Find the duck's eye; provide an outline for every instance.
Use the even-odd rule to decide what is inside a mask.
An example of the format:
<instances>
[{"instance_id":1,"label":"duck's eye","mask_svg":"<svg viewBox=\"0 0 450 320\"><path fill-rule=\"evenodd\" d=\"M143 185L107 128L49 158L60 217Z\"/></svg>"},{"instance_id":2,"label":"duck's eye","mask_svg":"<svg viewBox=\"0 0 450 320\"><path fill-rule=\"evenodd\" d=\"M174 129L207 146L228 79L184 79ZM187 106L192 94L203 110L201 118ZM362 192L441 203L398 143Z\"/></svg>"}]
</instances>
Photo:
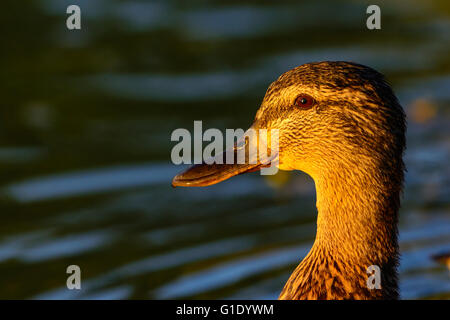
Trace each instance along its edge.
<instances>
[{"instance_id":1,"label":"duck's eye","mask_svg":"<svg viewBox=\"0 0 450 320\"><path fill-rule=\"evenodd\" d=\"M302 94L298 96L295 101L295 105L301 108L306 109L310 108L314 105L315 101L313 97L310 96L305 94Z\"/></svg>"}]
</instances>

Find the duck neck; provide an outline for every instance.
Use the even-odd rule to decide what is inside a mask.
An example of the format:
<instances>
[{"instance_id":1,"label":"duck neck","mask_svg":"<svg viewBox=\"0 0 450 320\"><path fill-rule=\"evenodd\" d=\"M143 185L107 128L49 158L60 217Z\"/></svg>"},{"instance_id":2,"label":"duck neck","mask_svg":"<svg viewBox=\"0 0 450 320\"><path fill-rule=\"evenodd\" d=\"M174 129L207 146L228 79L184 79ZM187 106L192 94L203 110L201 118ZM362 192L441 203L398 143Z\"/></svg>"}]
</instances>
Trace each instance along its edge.
<instances>
[{"instance_id":1,"label":"duck neck","mask_svg":"<svg viewBox=\"0 0 450 320\"><path fill-rule=\"evenodd\" d=\"M339 172L323 172L315 179L316 185L318 214L316 239L310 252L297 268L286 285L280 298L293 299L394 299L398 297L397 274L396 270L398 258L397 225L400 193L403 175L386 173L376 167L356 168L352 170L339 170ZM368 266L378 266L380 271L380 287L370 289L366 282L371 275L368 271Z\"/></svg>"},{"instance_id":2,"label":"duck neck","mask_svg":"<svg viewBox=\"0 0 450 320\"><path fill-rule=\"evenodd\" d=\"M397 226L400 192L402 188L393 186L393 181L388 175L384 178L379 175L380 171L376 170L368 174L366 169L364 174L358 175L355 171L342 171L337 175L324 174L316 180L318 219L317 217L317 231L315 244L335 255L342 256L350 260L354 258L360 260L365 258L372 259L374 255L388 256L392 250L397 248Z\"/></svg>"}]
</instances>

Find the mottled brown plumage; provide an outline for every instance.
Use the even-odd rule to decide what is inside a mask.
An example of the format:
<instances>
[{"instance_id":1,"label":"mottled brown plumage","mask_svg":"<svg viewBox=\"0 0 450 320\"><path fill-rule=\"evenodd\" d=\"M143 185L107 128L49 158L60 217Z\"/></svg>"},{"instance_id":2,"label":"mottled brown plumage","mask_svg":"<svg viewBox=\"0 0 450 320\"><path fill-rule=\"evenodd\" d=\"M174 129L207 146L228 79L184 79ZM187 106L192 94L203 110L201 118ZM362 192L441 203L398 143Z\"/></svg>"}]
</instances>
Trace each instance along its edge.
<instances>
[{"instance_id":1,"label":"mottled brown plumage","mask_svg":"<svg viewBox=\"0 0 450 320\"><path fill-rule=\"evenodd\" d=\"M280 295L280 299L398 299L397 269L398 257L397 227L404 168L402 157L405 146L405 115L396 97L382 75L369 67L347 62L322 62L302 65L285 73L269 87L254 121L253 128L279 129L279 168L283 170L302 170L313 178L316 186L318 215L316 239L311 250L291 275ZM208 169L208 180L203 179L201 173L207 165L199 165L174 178L173 185L204 186L219 182L244 171L242 165L217 165ZM375 264L381 268L381 289L368 289L366 268ZM311 96L316 102L311 108L303 109L295 105L296 98L303 94ZM214 172L218 172L216 180L212 180Z\"/></svg>"}]
</instances>

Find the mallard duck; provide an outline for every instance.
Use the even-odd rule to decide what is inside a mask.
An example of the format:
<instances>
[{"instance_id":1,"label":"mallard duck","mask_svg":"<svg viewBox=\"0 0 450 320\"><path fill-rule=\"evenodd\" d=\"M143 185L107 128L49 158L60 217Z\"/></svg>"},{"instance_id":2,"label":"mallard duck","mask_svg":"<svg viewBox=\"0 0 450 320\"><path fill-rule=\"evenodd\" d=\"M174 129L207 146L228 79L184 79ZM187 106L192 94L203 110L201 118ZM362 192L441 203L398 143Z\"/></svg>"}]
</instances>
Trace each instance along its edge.
<instances>
[{"instance_id":1,"label":"mallard duck","mask_svg":"<svg viewBox=\"0 0 450 320\"><path fill-rule=\"evenodd\" d=\"M399 259L398 236L398 214L404 177L404 157L406 124L405 114L394 93L382 74L369 67L354 63L337 61L310 63L299 66L283 74L269 86L251 128L279 129L278 168L282 170L300 170L311 176L315 182L317 197L317 229L315 241L310 251L293 272L281 292L279 299L395 299L399 297L397 268ZM207 186L220 182L238 174L257 170L266 165L258 161L257 163L196 165L175 176L172 182L172 186ZM378 266L380 283L376 287L368 286L369 266Z\"/></svg>"}]
</instances>

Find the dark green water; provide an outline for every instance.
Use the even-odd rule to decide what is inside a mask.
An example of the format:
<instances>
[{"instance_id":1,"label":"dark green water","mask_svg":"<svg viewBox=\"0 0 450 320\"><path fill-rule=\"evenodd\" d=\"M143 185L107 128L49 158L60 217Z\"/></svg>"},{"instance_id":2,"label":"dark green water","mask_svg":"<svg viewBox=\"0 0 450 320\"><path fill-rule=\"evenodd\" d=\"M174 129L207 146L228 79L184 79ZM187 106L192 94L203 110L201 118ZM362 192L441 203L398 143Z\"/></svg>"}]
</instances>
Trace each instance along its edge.
<instances>
[{"instance_id":1,"label":"dark green water","mask_svg":"<svg viewBox=\"0 0 450 320\"><path fill-rule=\"evenodd\" d=\"M286 70L306 62L325 60L350 60L376 68L388 77L408 115L408 148L405 158L408 169L400 226L402 258L400 269L402 298L450 298L450 278L448 269L429 258L433 254L450 251L450 49L450 9L448 1L409 1L381 2L382 30L370 31L365 28L367 3L359 1L219 1L141 1L87 0L83 1L49 0L24 1L6 0L0 13L1 46L0 207L0 298L227 298L276 298L289 275L311 246L315 233L315 196L313 181L301 173L284 173L268 179L255 174L238 177L207 189L171 189L170 180L181 168L170 163L171 132L178 127L193 130L193 120L203 120L204 128L248 128L268 85ZM68 31L65 25L67 4L79 4L82 11L82 31ZM73 264L80 265L82 272L82 291L66 290L66 267Z\"/></svg>"}]
</instances>

